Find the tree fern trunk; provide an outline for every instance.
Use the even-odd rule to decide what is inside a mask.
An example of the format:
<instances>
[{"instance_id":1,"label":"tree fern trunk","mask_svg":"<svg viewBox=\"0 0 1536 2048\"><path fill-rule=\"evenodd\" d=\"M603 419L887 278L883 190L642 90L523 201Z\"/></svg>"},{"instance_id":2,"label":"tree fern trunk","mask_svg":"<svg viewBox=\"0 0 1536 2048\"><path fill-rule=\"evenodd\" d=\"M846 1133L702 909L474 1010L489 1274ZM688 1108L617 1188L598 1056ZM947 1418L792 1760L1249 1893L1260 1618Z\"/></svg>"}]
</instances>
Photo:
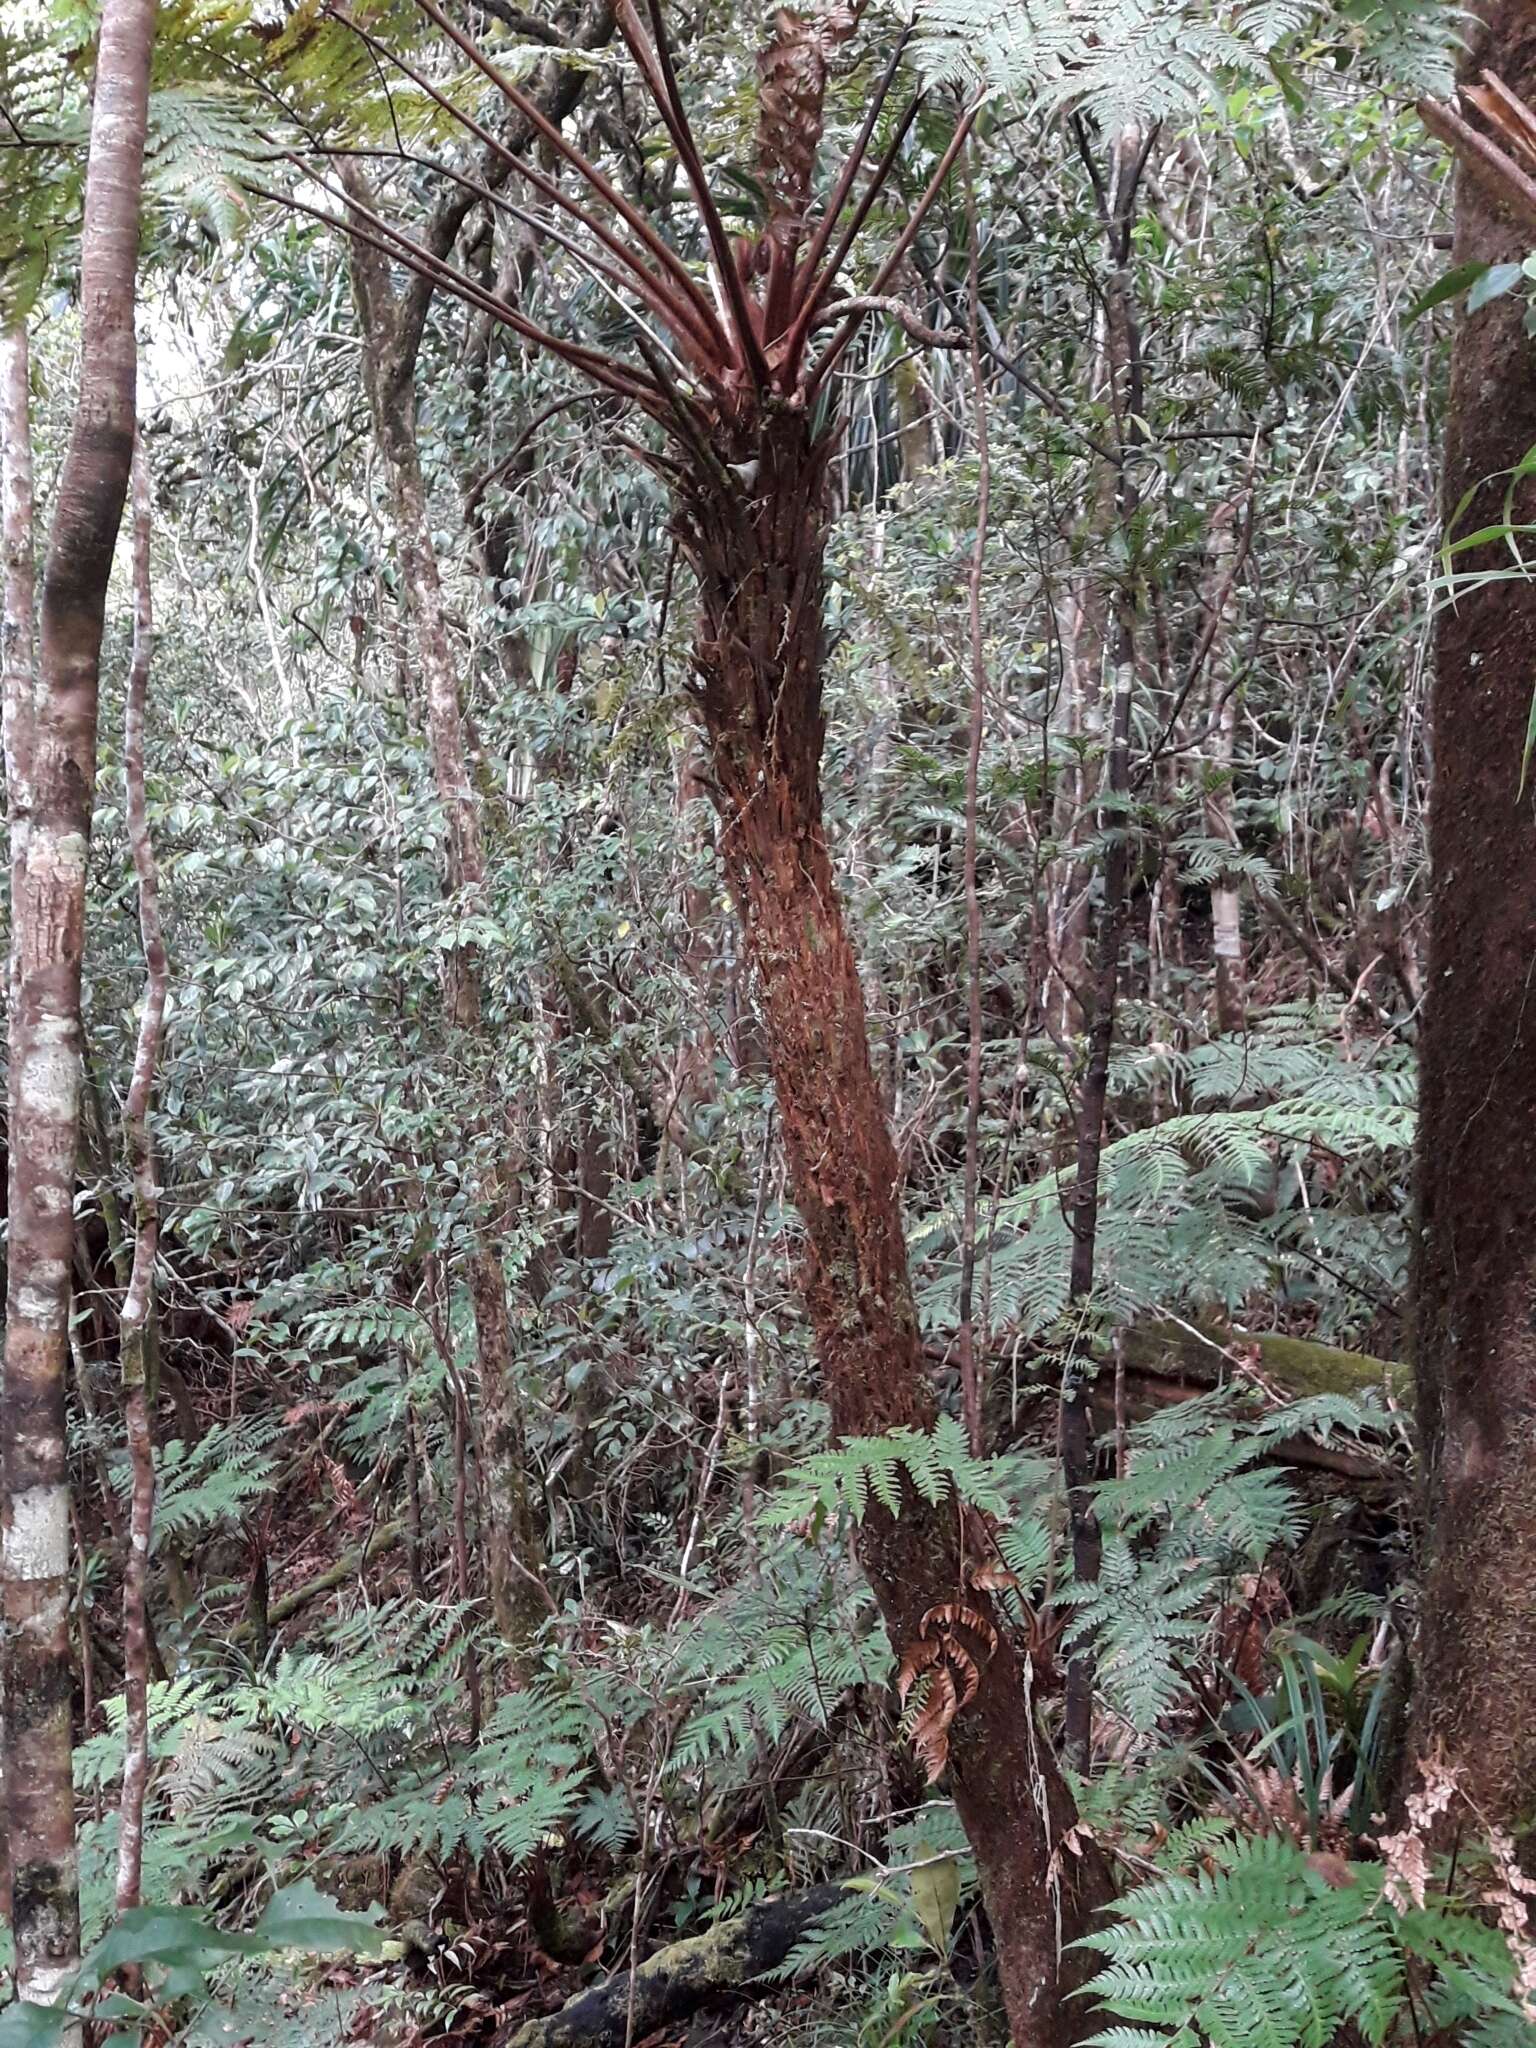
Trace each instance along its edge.
<instances>
[{"instance_id":1,"label":"tree fern trunk","mask_svg":"<svg viewBox=\"0 0 1536 2048\"><path fill-rule=\"evenodd\" d=\"M755 971L792 1195L805 1227L804 1293L837 1433L874 1434L933 1422L900 1212L900 1171L870 1058L863 991L830 863L821 809L825 440L814 444L805 411L784 406L726 436L719 464L691 479L683 508L682 533L699 578L701 615L694 657L721 829L719 844ZM951 1732L950 1769L957 1806L978 1860L1016 2048L1049 2048L1074 2036L1079 2023L1066 2006L1058 1934L1069 1941L1084 1925L1073 1858L1053 1883L1053 1852L1072 1815L1052 1754L1036 1739L1027 1673L1004 1638ZM913 1499L899 1518L872 1515L860 1535L861 1557L898 1654L918 1639L928 1609L961 1597L962 1567L952 1504L936 1510Z\"/></svg>"}]
</instances>

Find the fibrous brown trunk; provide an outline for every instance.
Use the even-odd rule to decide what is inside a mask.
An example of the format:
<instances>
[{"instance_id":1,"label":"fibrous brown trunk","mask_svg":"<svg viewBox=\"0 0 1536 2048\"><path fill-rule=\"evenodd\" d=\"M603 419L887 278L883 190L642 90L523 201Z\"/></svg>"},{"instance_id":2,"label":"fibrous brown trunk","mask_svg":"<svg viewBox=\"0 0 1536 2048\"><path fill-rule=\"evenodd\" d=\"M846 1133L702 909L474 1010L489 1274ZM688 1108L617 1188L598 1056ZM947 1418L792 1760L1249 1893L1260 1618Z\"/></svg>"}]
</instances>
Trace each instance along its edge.
<instances>
[{"instance_id":1,"label":"fibrous brown trunk","mask_svg":"<svg viewBox=\"0 0 1536 2048\"><path fill-rule=\"evenodd\" d=\"M1536 635L1536 582L1507 578L1508 552L1500 542L1455 557L1459 572L1504 570L1506 579L1466 588L1440 612L1432 719L1434 771L1429 823L1432 893L1422 1040L1417 1239L1413 1279L1427 1534L1427 1577L1420 1610L1417 1751L1439 1748L1489 1820L1522 1824L1536 1807L1536 1491L1531 1474L1536 1401L1536 814L1520 769L1533 688L1530 650ZM1461 318L1454 349L1444 479L1448 513L1472 490L1459 531L1501 522L1509 471L1536 441L1536 356L1517 293ZM1520 0L1477 8L1470 68L1490 67L1527 102L1536 102L1536 14ZM1521 261L1531 232L1492 200L1480 178L1463 168L1458 176L1454 263ZM1512 518L1536 517L1536 493L1528 479L1517 488Z\"/></svg>"},{"instance_id":2,"label":"fibrous brown trunk","mask_svg":"<svg viewBox=\"0 0 1536 2048\"><path fill-rule=\"evenodd\" d=\"M931 1425L935 1408L924 1368L900 1210L900 1170L870 1059L863 991L829 859L821 806L825 441L816 443L805 411L789 407L757 413L720 452L727 460L685 486L681 532L699 578L701 615L694 659L721 829L719 845L755 971L792 1195L806 1230L804 1290L836 1432L856 1436ZM957 1807L978 1860L1016 2048L1045 2048L1074 2036L1074 2016L1064 2004L1060 1942L1084 1930L1075 1865L1048 1877L1071 1806L1051 1755L1036 1739L1027 1670L1004 1635L974 1698L951 1728L950 1770ZM898 1518L872 1514L861 1533L861 1558L898 1654L917 1641L929 1609L965 1596L953 1506L933 1510L914 1498Z\"/></svg>"},{"instance_id":3,"label":"fibrous brown trunk","mask_svg":"<svg viewBox=\"0 0 1536 2048\"><path fill-rule=\"evenodd\" d=\"M69 447L61 470L40 610L40 661L25 775L11 797L26 849L13 877L10 1048L14 1113L10 1147L8 1284L0 1489L3 1493L5 1779L13 1871L13 1925L21 1996L50 2002L77 1963L79 1936L72 1772L65 1390L81 1069L81 980L86 874L95 775L99 670L105 599L132 460L136 374L134 312L154 0L107 0L101 19L82 230L82 342L80 383Z\"/></svg>"}]
</instances>

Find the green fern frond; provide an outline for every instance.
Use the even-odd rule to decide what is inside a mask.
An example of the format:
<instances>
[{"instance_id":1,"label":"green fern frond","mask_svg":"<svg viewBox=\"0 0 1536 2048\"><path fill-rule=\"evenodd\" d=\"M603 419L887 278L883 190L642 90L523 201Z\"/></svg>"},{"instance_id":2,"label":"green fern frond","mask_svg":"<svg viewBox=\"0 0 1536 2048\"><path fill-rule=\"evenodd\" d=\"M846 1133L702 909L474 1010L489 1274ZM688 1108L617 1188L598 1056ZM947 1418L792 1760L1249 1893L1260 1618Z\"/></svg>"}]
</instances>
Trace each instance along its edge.
<instances>
[{"instance_id":1,"label":"green fern frond","mask_svg":"<svg viewBox=\"0 0 1536 2048\"><path fill-rule=\"evenodd\" d=\"M1302 0L1256 0L1248 6L1172 5L1165 0L1009 0L1009 4L982 6L975 0L925 0L919 11L927 60L936 71L974 86L1026 91L1053 111L1073 107L1090 110L1109 128L1154 121L1211 103L1231 76L1267 77L1270 53L1305 27L1314 10Z\"/></svg>"},{"instance_id":2,"label":"green fern frond","mask_svg":"<svg viewBox=\"0 0 1536 2048\"><path fill-rule=\"evenodd\" d=\"M1303 0L1248 0L1248 4L1222 4L1222 0L989 0L920 0L921 53L932 72L979 89L1025 93L1046 109L1087 111L1109 129L1185 116L1221 103L1235 82L1274 84L1273 66L1296 47L1308 53L1339 50L1408 90L1446 91L1461 10L1426 0L1359 0L1332 9Z\"/></svg>"},{"instance_id":3,"label":"green fern frond","mask_svg":"<svg viewBox=\"0 0 1536 2048\"><path fill-rule=\"evenodd\" d=\"M154 1540L157 1549L170 1541L183 1542L193 1533L236 1520L251 1502L264 1496L270 1487L273 1469L272 1451L278 1432L275 1423L253 1416L214 1426L192 1446L173 1438L158 1453ZM124 1462L113 1469L113 1482L125 1499L133 1479Z\"/></svg>"},{"instance_id":4,"label":"green fern frond","mask_svg":"<svg viewBox=\"0 0 1536 2048\"><path fill-rule=\"evenodd\" d=\"M903 1428L882 1436L848 1438L800 1463L785 1475L763 1515L770 1527L844 1512L862 1522L875 1504L892 1514L900 1513L907 1488L933 1506L953 1496L999 1516L1009 1512L1009 1460L973 1457L962 1425L953 1416L941 1415L929 1433Z\"/></svg>"},{"instance_id":5,"label":"green fern frond","mask_svg":"<svg viewBox=\"0 0 1536 2048\"><path fill-rule=\"evenodd\" d=\"M1404 1958L1379 1866L1351 1865L1348 1883L1331 1887L1294 1845L1274 1835L1239 1838L1217 1851L1217 1867L1154 1880L1115 1904L1118 1924L1085 1938L1107 1961L1088 1989L1120 2018L1157 2031L1161 2041L1198 2039L1214 2048L1324 2048L1347 2023L1358 2028L1367 2040L1379 2043L1403 1999Z\"/></svg>"}]
</instances>

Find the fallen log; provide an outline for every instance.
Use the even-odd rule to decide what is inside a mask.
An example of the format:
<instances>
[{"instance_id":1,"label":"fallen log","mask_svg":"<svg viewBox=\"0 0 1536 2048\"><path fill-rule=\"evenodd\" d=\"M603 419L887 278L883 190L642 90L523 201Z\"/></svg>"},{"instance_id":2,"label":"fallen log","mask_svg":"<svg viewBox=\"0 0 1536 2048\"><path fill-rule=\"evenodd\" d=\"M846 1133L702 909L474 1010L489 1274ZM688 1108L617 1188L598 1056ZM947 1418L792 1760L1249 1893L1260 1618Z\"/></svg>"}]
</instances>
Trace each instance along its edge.
<instances>
[{"instance_id":1,"label":"fallen log","mask_svg":"<svg viewBox=\"0 0 1536 2048\"><path fill-rule=\"evenodd\" d=\"M827 1884L764 1901L700 1934L661 1948L642 1963L577 1996L554 2014L527 2022L498 2042L498 2048L622 2048L627 2038L638 2042L663 2025L686 2019L709 2000L722 1996L741 1997L770 1989L758 1980L784 1962L811 1927L846 1896L843 1885Z\"/></svg>"},{"instance_id":2,"label":"fallen log","mask_svg":"<svg viewBox=\"0 0 1536 2048\"><path fill-rule=\"evenodd\" d=\"M1134 1420L1222 1385L1249 1383L1277 1400L1303 1399L1323 1393L1411 1397L1411 1371L1401 1364L1304 1339L1228 1326L1201 1327L1168 1321L1151 1321L1127 1327L1120 1340L1126 1419ZM1326 1472L1355 1482L1391 1479L1394 1461L1363 1446L1316 1442L1301 1436L1275 1440L1269 1455L1278 1463ZM1115 1426L1116 1378L1111 1368L1100 1375L1091 1390L1095 1421L1104 1431Z\"/></svg>"},{"instance_id":3,"label":"fallen log","mask_svg":"<svg viewBox=\"0 0 1536 2048\"><path fill-rule=\"evenodd\" d=\"M1165 1378L1186 1378L1201 1390L1242 1378L1243 1362L1251 1358L1259 1376L1293 1399L1329 1393L1358 1396L1372 1391L1411 1400L1411 1368L1403 1364L1276 1332L1255 1332L1213 1321L1199 1324L1151 1319L1128 1326L1121 1337L1125 1366Z\"/></svg>"},{"instance_id":4,"label":"fallen log","mask_svg":"<svg viewBox=\"0 0 1536 2048\"><path fill-rule=\"evenodd\" d=\"M392 1521L375 1527L364 1543L348 1550L326 1570L271 1602L265 1617L267 1627L274 1628L290 1619L315 1600L357 1578L366 1566L404 1541L406 1527L404 1521ZM251 1619L246 1619L229 1631L228 1640L235 1642L247 1641L258 1631Z\"/></svg>"},{"instance_id":5,"label":"fallen log","mask_svg":"<svg viewBox=\"0 0 1536 2048\"><path fill-rule=\"evenodd\" d=\"M1156 1317L1125 1326L1118 1334L1118 1367L1106 1360L1090 1384L1094 1426L1102 1433L1115 1428L1118 1408L1131 1423L1222 1386L1246 1384L1279 1403L1332 1393L1358 1398L1373 1394L1412 1406L1412 1374L1410 1366L1291 1335L1247 1330L1211 1316L1196 1323ZM1047 1372L1035 1377L1030 1353L1016 1357L1005 1349L994 1352L992 1433L1003 1444L1055 1429L1059 1367L1053 1354ZM1267 1455L1276 1463L1324 1472L1358 1484L1392 1479L1396 1461L1367 1447L1295 1437L1274 1442ZM1008 1366L1016 1376L1013 1410L1005 1416L999 1410L1011 1387Z\"/></svg>"}]
</instances>

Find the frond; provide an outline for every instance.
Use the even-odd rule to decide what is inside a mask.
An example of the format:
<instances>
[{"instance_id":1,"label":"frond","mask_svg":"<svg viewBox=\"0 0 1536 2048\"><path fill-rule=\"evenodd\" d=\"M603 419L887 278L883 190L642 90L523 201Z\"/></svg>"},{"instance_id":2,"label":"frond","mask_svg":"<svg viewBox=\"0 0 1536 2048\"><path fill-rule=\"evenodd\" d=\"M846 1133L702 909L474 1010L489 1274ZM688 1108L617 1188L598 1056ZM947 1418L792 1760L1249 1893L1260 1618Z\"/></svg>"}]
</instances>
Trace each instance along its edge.
<instances>
[{"instance_id":1,"label":"frond","mask_svg":"<svg viewBox=\"0 0 1536 2048\"><path fill-rule=\"evenodd\" d=\"M1213 0L967 0L920 0L921 53L931 71L977 90L998 89L1025 95L1049 111L1088 111L1109 129L1192 115L1221 101L1237 81L1274 83L1274 63L1291 49L1338 48L1408 90L1442 92L1447 89L1462 10L1443 8L1431 0L1385 0L1330 10L1309 0L1255 0L1235 5Z\"/></svg>"},{"instance_id":2,"label":"frond","mask_svg":"<svg viewBox=\"0 0 1536 2048\"><path fill-rule=\"evenodd\" d=\"M1211 1867L1155 1880L1115 1904L1118 1923L1085 1939L1108 1961L1088 1988L1119 2017L1136 2025L1095 2036L1111 2048L1197 2038L1215 2048L1321 2048L1350 2024L1371 2041L1380 2041L1403 1996L1404 1955L1378 1866L1351 1865L1348 1883L1330 1886L1293 1844L1274 1835L1234 1839L1214 1852Z\"/></svg>"},{"instance_id":3,"label":"frond","mask_svg":"<svg viewBox=\"0 0 1536 2048\"><path fill-rule=\"evenodd\" d=\"M190 1535L239 1518L249 1504L267 1494L271 1481L277 1426L264 1418L246 1417L214 1426L192 1446L177 1438L164 1445L158 1454L154 1540L157 1548L169 1541L184 1542ZM132 1480L125 1461L112 1471L114 1484L125 1499Z\"/></svg>"}]
</instances>

